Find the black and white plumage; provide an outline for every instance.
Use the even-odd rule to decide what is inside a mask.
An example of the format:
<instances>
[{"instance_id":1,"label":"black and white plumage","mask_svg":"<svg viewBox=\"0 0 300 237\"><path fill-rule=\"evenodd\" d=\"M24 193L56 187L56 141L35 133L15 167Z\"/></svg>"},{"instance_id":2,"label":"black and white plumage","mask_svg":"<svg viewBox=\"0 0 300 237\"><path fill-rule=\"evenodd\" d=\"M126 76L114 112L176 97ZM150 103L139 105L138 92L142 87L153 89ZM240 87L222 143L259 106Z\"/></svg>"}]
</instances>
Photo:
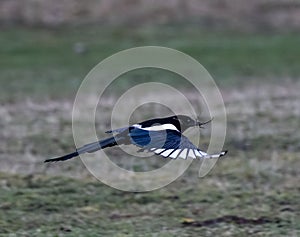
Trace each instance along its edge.
<instances>
[{"instance_id":1,"label":"black and white plumage","mask_svg":"<svg viewBox=\"0 0 300 237\"><path fill-rule=\"evenodd\" d=\"M85 145L74 152L61 157L45 160L45 162L49 162L64 161L85 153L91 153L101 149L118 145L128 145L132 144L141 148L140 151L154 152L155 154L174 159L179 158L187 159L189 157L194 159L199 158L218 158L225 155L228 151L224 151L220 153L210 155L201 150L197 147L186 137L182 133L189 128L197 126L201 127L210 121L202 123L185 115L177 115L169 117L152 119L126 127L108 131L106 133L114 135L111 137Z\"/></svg>"}]
</instances>

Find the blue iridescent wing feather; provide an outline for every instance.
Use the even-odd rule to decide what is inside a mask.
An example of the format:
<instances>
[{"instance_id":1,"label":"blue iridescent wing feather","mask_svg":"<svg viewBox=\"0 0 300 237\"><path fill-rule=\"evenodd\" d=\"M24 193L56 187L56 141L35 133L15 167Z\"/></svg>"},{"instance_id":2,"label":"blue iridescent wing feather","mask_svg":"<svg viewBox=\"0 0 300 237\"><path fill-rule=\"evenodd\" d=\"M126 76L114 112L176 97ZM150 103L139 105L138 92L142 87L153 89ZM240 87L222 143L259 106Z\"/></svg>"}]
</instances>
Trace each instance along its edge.
<instances>
[{"instance_id":1,"label":"blue iridescent wing feather","mask_svg":"<svg viewBox=\"0 0 300 237\"><path fill-rule=\"evenodd\" d=\"M188 157L196 158L197 157L203 157L207 155L206 153L198 149L194 144L190 142L188 138L183 135L179 132L174 130L168 130L150 131L137 128L130 129L129 135L131 139L132 144L142 148L142 150L146 150L151 151L159 155L166 157L176 158L179 157L186 159Z\"/></svg>"}]
</instances>

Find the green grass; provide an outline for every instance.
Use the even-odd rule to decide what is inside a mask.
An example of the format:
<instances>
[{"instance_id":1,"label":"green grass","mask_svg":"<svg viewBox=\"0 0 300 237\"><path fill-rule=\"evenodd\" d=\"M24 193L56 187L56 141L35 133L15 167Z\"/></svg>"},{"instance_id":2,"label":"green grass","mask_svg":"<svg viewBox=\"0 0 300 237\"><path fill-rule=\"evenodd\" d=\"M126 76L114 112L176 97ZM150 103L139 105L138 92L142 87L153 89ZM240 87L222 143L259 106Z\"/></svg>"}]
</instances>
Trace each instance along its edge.
<instances>
[{"instance_id":1,"label":"green grass","mask_svg":"<svg viewBox=\"0 0 300 237\"><path fill-rule=\"evenodd\" d=\"M295 236L300 230L300 225L296 222L299 211L298 199L300 190L294 187L297 183L297 178L283 174L282 170L290 169L289 173L296 172L299 162L295 156L285 155L283 164L275 171L272 162L266 161L263 166L253 166L253 160L243 160L231 157L230 160L224 160L217 165L212 173L204 179L196 179L198 164L192 168L180 179L163 189L145 193L129 193L118 191L90 179L78 180L59 177L47 177L39 175L17 176L4 174L0 175L2 182L0 200L0 229L3 234L15 233L19 236L95 236L103 235L114 236L211 236L226 234L230 236L247 236L251 234L258 236ZM194 222L201 222L228 216L247 219L243 223L231 221L221 221L199 227L184 225L183 221ZM269 221L265 223L251 223L251 220L264 218Z\"/></svg>"},{"instance_id":2,"label":"green grass","mask_svg":"<svg viewBox=\"0 0 300 237\"><path fill-rule=\"evenodd\" d=\"M300 58L299 34L289 34L281 35L277 34L265 35L245 34L222 32L204 32L195 28L180 28L172 27L136 29L110 29L102 27L84 27L79 28L58 29L54 30L12 28L2 29L0 41L1 46L0 51L1 89L0 98L10 100L31 96L41 98L46 96L51 98L58 97L74 96L78 87L86 74L99 62L118 51L138 46L155 45L174 48L189 54L203 64L214 77L218 84L225 86L239 85L257 78L272 81L276 78L297 78L300 73L298 65ZM151 74L142 70L135 75L144 79L144 81L165 77L165 75L157 73ZM73 49L76 42L82 42L88 50L83 54L76 54ZM124 79L130 84L130 79L134 76L130 74ZM171 78L174 84L178 85L178 79ZM124 83L116 86L123 87ZM167 77L175 77L171 75Z\"/></svg>"}]
</instances>

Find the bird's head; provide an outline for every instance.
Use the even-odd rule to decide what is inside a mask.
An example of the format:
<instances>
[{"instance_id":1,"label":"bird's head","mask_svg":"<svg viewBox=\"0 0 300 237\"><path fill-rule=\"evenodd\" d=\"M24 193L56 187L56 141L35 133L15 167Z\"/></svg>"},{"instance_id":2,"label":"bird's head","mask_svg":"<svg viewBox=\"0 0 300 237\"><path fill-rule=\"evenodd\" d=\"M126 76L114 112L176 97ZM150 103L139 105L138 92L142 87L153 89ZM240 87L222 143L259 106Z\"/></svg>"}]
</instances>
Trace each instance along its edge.
<instances>
[{"instance_id":1,"label":"bird's head","mask_svg":"<svg viewBox=\"0 0 300 237\"><path fill-rule=\"evenodd\" d=\"M212 121L210 120L205 122L201 122L200 123L199 118L195 119L192 119L191 117L184 115L178 115L170 117L174 120L174 124L176 124L176 123L180 125L180 129L182 132L191 127L193 127L197 126L201 128L203 128L203 124L204 125Z\"/></svg>"}]
</instances>

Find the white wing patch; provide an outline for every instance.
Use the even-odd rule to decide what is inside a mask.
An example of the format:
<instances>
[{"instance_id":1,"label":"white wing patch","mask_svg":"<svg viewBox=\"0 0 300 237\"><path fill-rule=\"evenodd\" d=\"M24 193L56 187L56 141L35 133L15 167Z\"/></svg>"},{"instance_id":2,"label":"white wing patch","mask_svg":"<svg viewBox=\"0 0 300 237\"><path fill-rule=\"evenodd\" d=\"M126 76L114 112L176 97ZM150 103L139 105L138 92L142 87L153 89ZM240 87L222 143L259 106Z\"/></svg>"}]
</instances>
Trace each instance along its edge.
<instances>
[{"instance_id":1,"label":"white wing patch","mask_svg":"<svg viewBox=\"0 0 300 237\"><path fill-rule=\"evenodd\" d=\"M187 155L188 149L183 149L179 156L181 158L186 159L187 157Z\"/></svg>"},{"instance_id":2,"label":"white wing patch","mask_svg":"<svg viewBox=\"0 0 300 237\"><path fill-rule=\"evenodd\" d=\"M142 125L136 124L131 126L144 130L149 131L160 131L169 129L170 130L174 130L178 131L178 129L172 124L167 124L157 125L149 127L144 128L142 127L140 126Z\"/></svg>"},{"instance_id":3,"label":"white wing patch","mask_svg":"<svg viewBox=\"0 0 300 237\"><path fill-rule=\"evenodd\" d=\"M196 159L196 157L192 148L191 150L190 148L189 152L188 157L190 157L194 159Z\"/></svg>"},{"instance_id":4,"label":"white wing patch","mask_svg":"<svg viewBox=\"0 0 300 237\"><path fill-rule=\"evenodd\" d=\"M225 155L227 152L228 151L224 151L218 154L214 154L210 155L208 154L202 158L209 159L214 158L218 158Z\"/></svg>"},{"instance_id":5,"label":"white wing patch","mask_svg":"<svg viewBox=\"0 0 300 237\"><path fill-rule=\"evenodd\" d=\"M175 159L177 158L179 153L180 153L182 149L178 149L174 151L169 157Z\"/></svg>"},{"instance_id":6,"label":"white wing patch","mask_svg":"<svg viewBox=\"0 0 300 237\"><path fill-rule=\"evenodd\" d=\"M166 149L157 149L153 152L157 154L158 154L164 151Z\"/></svg>"},{"instance_id":7,"label":"white wing patch","mask_svg":"<svg viewBox=\"0 0 300 237\"><path fill-rule=\"evenodd\" d=\"M203 157L207 155L208 155L208 154L199 150L194 150L197 157Z\"/></svg>"},{"instance_id":8,"label":"white wing patch","mask_svg":"<svg viewBox=\"0 0 300 237\"><path fill-rule=\"evenodd\" d=\"M175 149L169 149L165 150L163 153L159 154L165 157L168 157L174 150Z\"/></svg>"},{"instance_id":9,"label":"white wing patch","mask_svg":"<svg viewBox=\"0 0 300 237\"><path fill-rule=\"evenodd\" d=\"M182 149L164 149L150 148L149 150L153 152L158 155L160 155L166 158L168 157L173 159L180 158L187 159L187 157L194 158L192 159L200 158L205 159L218 158L225 155L227 152L227 151L216 154L214 154L210 155L200 150L194 149L190 149L186 148Z\"/></svg>"},{"instance_id":10,"label":"white wing patch","mask_svg":"<svg viewBox=\"0 0 300 237\"><path fill-rule=\"evenodd\" d=\"M139 124L133 124L132 127L140 128L143 127Z\"/></svg>"}]
</instances>

